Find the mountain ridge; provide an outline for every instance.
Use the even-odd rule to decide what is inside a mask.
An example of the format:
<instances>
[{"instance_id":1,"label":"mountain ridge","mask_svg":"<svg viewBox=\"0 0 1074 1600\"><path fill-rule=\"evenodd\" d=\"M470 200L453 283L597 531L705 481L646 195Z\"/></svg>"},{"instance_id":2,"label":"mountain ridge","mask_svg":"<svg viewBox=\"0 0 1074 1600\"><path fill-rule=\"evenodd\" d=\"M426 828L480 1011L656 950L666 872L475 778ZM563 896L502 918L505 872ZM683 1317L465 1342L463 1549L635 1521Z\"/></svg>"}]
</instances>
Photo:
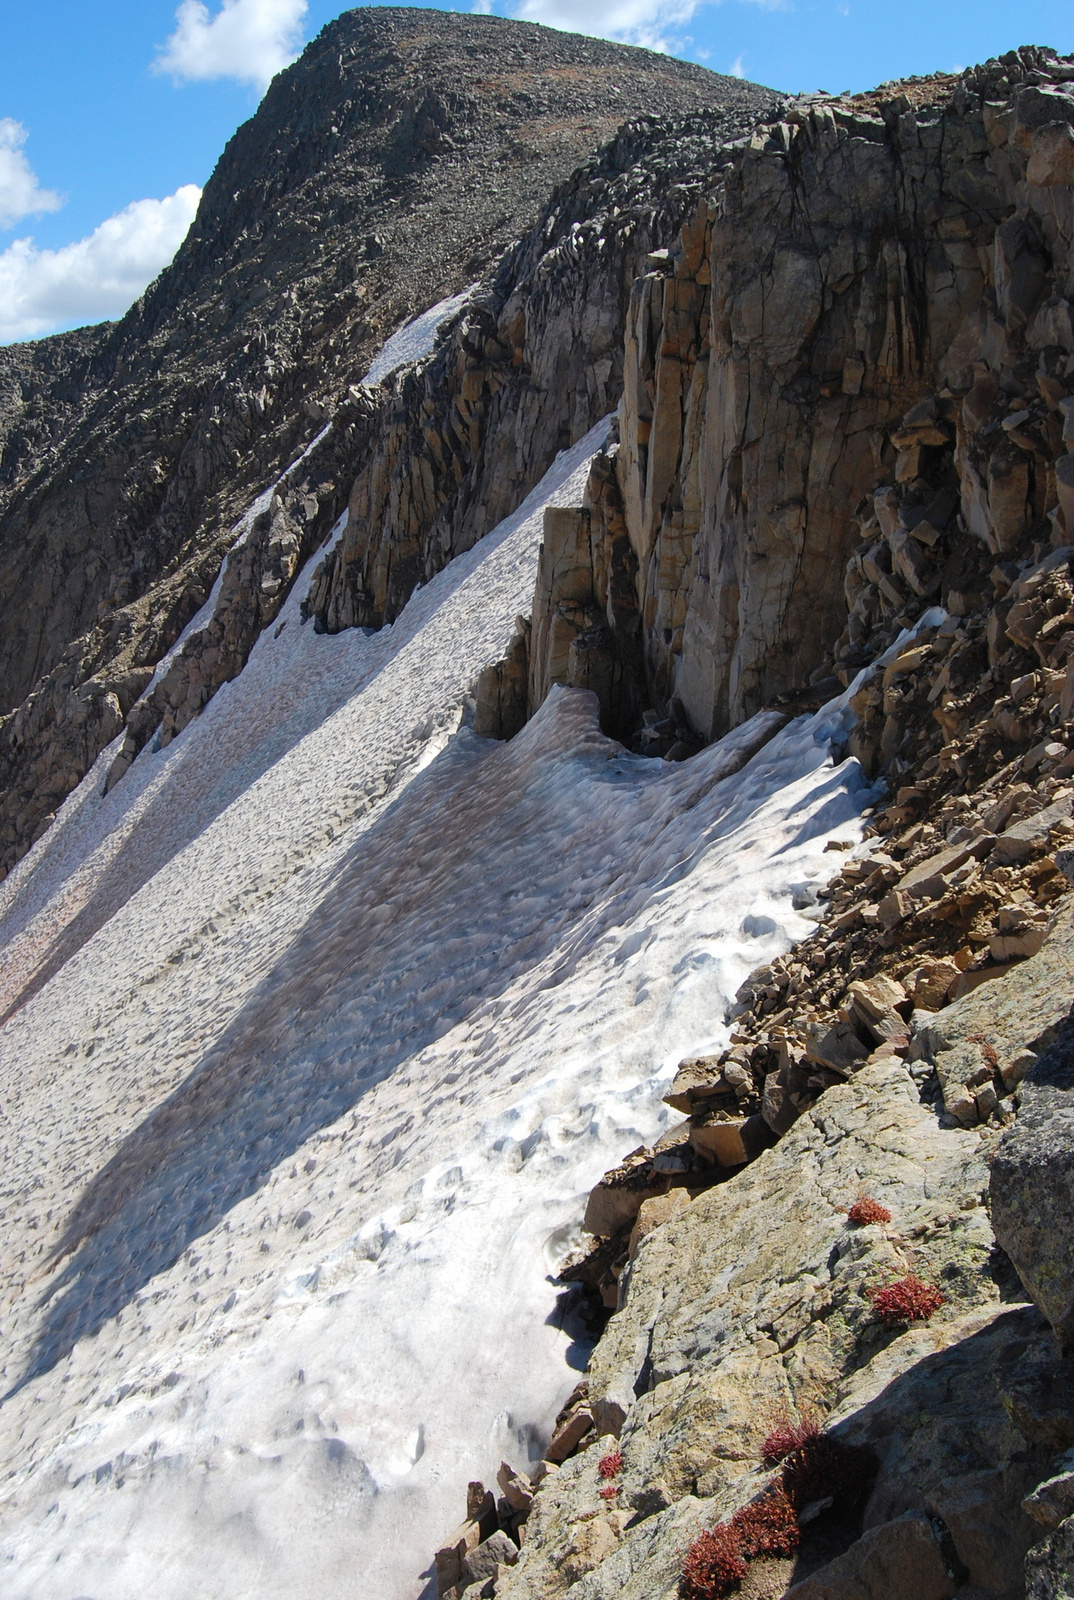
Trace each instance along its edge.
<instances>
[{"instance_id":1,"label":"mountain ridge","mask_svg":"<svg viewBox=\"0 0 1074 1600\"><path fill-rule=\"evenodd\" d=\"M10 867L119 727L161 656L206 598L245 505L276 478L342 402L387 334L410 316L477 278L534 219L552 187L634 114L687 112L712 103L761 108L765 92L674 59L510 21L404 8L368 8L338 17L271 86L256 114L231 138L175 261L121 322L0 357L6 377L0 446L0 789L6 792L0 827L0 866ZM346 490L326 472L320 489L329 525Z\"/></svg>"}]
</instances>

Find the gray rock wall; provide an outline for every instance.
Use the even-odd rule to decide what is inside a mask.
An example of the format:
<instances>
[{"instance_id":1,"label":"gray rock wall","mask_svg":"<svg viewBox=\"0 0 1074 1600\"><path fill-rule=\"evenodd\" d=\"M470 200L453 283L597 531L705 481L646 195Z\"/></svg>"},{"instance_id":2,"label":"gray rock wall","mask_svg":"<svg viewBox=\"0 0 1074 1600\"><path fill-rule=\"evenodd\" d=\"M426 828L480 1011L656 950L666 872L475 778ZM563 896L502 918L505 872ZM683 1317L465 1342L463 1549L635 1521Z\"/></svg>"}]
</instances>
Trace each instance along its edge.
<instances>
[{"instance_id":1,"label":"gray rock wall","mask_svg":"<svg viewBox=\"0 0 1074 1600\"><path fill-rule=\"evenodd\" d=\"M640 701L674 717L679 735L710 740L783 693L802 689L842 648L858 646L883 616L906 624L934 594L967 611L974 605L965 574L935 570L926 541L928 500L939 492L938 455L954 453L960 522L981 549L1001 558L1052 529L1046 517L1074 501L1066 486L1069 443L1052 430L1019 434L998 422L1024 388L1012 376L1019 363L1061 373L1074 350L1069 314L1073 220L1069 167L1041 154L1070 133L1069 66L1031 51L952 80L910 85L904 93L790 104L758 131L686 223L672 251L635 282L628 321L614 493L605 469L590 498L612 544L624 527L636 569L633 625L607 615L625 663L640 652ZM919 503L915 539L908 518L892 536L877 591L859 571L842 595L833 580L875 522L874 489L894 485Z\"/></svg>"}]
</instances>

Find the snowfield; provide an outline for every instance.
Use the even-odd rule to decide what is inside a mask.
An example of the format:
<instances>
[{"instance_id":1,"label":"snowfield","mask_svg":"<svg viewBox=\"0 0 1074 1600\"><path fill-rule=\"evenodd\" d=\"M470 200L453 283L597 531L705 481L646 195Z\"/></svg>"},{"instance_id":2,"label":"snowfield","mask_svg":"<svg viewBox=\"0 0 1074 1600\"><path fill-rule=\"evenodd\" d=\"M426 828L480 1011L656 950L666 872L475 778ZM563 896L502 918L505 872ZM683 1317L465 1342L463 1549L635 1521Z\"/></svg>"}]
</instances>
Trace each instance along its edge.
<instances>
[{"instance_id":1,"label":"snowfield","mask_svg":"<svg viewBox=\"0 0 1074 1600\"><path fill-rule=\"evenodd\" d=\"M828 743L846 721L845 700L776 734L763 716L681 766L633 756L599 733L592 696L560 688L511 744L480 740L466 724L470 688L531 604L544 507L577 504L604 425L562 457L520 511L417 593L392 628L325 637L299 618L312 564L242 672L166 750L145 752L105 799L108 750L35 848L1 888L0 1054L0 1355L0 1594L14 1600L410 1600L426 1590L433 1550L462 1517L467 1480L534 1459L587 1354L562 1326L551 1272L575 1239L586 1192L606 1168L667 1125L660 1096L681 1056L726 1043L725 1008L746 973L809 931L803 889L832 875L831 837L856 840L871 793L856 762L833 766Z\"/></svg>"}]
</instances>

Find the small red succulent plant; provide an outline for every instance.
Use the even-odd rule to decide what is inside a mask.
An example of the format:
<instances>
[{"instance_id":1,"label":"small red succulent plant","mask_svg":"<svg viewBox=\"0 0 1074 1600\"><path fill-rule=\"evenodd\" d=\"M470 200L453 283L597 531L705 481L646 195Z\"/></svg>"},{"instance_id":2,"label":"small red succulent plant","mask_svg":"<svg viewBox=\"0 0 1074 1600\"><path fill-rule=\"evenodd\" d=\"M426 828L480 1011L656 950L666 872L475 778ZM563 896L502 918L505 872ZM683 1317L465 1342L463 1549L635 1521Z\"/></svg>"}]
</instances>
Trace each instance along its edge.
<instances>
[{"instance_id":1,"label":"small red succulent plant","mask_svg":"<svg viewBox=\"0 0 1074 1600\"><path fill-rule=\"evenodd\" d=\"M600 1477L604 1479L611 1479L617 1477L623 1469L623 1457L621 1451L614 1451L600 1458L598 1469Z\"/></svg>"},{"instance_id":2,"label":"small red succulent plant","mask_svg":"<svg viewBox=\"0 0 1074 1600\"><path fill-rule=\"evenodd\" d=\"M775 1485L761 1498L735 1512L730 1525L739 1534L741 1554L748 1560L761 1556L784 1557L792 1555L799 1548L800 1532L794 1506L781 1485Z\"/></svg>"},{"instance_id":3,"label":"small red succulent plant","mask_svg":"<svg viewBox=\"0 0 1074 1600\"><path fill-rule=\"evenodd\" d=\"M794 1507L782 1487L775 1485L760 1498L737 1511L727 1524L718 1524L711 1531L701 1534L691 1547L683 1566L679 1587L680 1600L724 1600L745 1576L750 1562L759 1557L784 1557L792 1555L798 1549L800 1534Z\"/></svg>"},{"instance_id":4,"label":"small red succulent plant","mask_svg":"<svg viewBox=\"0 0 1074 1600\"><path fill-rule=\"evenodd\" d=\"M761 1448L761 1460L763 1465L769 1468L774 1467L809 1440L817 1437L821 1430L819 1420L811 1414L806 1413L797 1423L787 1415L779 1420L765 1439Z\"/></svg>"},{"instance_id":5,"label":"small red succulent plant","mask_svg":"<svg viewBox=\"0 0 1074 1600\"><path fill-rule=\"evenodd\" d=\"M888 1224L891 1220L891 1212L874 1198L861 1194L848 1210L847 1215L849 1222L859 1225L878 1224Z\"/></svg>"},{"instance_id":6,"label":"small red succulent plant","mask_svg":"<svg viewBox=\"0 0 1074 1600\"><path fill-rule=\"evenodd\" d=\"M944 1296L936 1286L925 1283L912 1274L902 1279L869 1289L867 1293L877 1318L888 1327L928 1320L944 1303Z\"/></svg>"},{"instance_id":7,"label":"small red succulent plant","mask_svg":"<svg viewBox=\"0 0 1074 1600\"><path fill-rule=\"evenodd\" d=\"M680 1600L724 1600L747 1573L747 1564L742 1555L740 1538L736 1530L726 1524L718 1524L715 1528L700 1535L691 1546L684 1561L679 1587Z\"/></svg>"},{"instance_id":8,"label":"small red succulent plant","mask_svg":"<svg viewBox=\"0 0 1074 1600\"><path fill-rule=\"evenodd\" d=\"M679 1600L726 1600L746 1575L751 1561L763 1557L791 1557L800 1544L799 1512L826 1502L852 1505L859 1500L876 1474L876 1462L870 1451L822 1433L815 1418L811 1417L799 1424L783 1423L786 1430L798 1430L798 1443L782 1456L781 1478L757 1500L737 1510L727 1524L719 1524L696 1539L687 1554L680 1577Z\"/></svg>"}]
</instances>

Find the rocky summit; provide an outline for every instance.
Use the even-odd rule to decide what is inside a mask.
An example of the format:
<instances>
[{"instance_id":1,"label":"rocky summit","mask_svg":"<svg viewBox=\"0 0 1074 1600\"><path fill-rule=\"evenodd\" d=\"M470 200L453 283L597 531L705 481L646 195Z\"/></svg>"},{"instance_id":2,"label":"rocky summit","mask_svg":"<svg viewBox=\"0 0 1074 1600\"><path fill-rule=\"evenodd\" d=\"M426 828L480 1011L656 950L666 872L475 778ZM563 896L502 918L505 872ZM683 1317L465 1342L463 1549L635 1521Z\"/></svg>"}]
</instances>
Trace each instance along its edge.
<instances>
[{"instance_id":1,"label":"rocky summit","mask_svg":"<svg viewBox=\"0 0 1074 1600\"><path fill-rule=\"evenodd\" d=\"M1072 1600L1074 1547L1074 60L1043 46L857 96L781 96L664 57L488 17L380 8L344 13L274 85L223 156L186 245L123 322L0 352L4 760L0 1091L3 1186L0 1588L16 1600L227 1600L613 1600Z\"/></svg>"}]
</instances>

